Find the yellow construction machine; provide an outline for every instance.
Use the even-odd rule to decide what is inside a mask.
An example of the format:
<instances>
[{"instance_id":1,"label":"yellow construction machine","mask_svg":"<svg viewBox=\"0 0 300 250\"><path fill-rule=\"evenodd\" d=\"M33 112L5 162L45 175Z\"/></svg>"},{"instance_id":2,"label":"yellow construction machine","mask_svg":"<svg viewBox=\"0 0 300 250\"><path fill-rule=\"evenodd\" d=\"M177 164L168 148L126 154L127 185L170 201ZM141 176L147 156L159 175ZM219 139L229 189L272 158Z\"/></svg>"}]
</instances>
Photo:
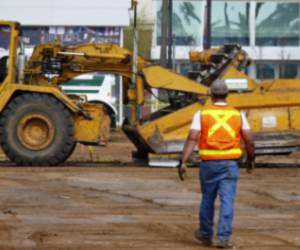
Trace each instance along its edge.
<instances>
[{"instance_id":1,"label":"yellow construction machine","mask_svg":"<svg viewBox=\"0 0 300 250\"><path fill-rule=\"evenodd\" d=\"M191 54L191 60L199 65L198 71L191 72L190 79L139 58L137 60L136 82L131 81L133 59L130 51L112 44L84 44L76 46L64 46L58 42L36 46L30 59L25 63L22 57L21 26L15 22L1 21L0 26L0 39L8 39L7 44L9 54L0 58L0 143L7 156L18 165L56 165L65 161L71 154L77 142L89 145L101 145L101 136L105 137L109 126L108 117L103 106L87 103L77 97L65 95L59 88L60 84L84 73L97 72L107 72L120 75L123 79L124 95L123 102L129 106L130 114L123 124L123 130L136 147L135 158L148 159L150 155L167 156L181 152L194 113L210 103L207 87L216 79L225 79L232 92L228 100L230 104L245 112L257 137L256 145L257 153L287 153L297 149L300 144L299 137L300 122L299 118L300 92L296 81L287 81L283 80L258 84L241 72L242 68L247 67L249 60L245 52L237 45L225 45L220 48L198 53ZM165 90L168 98L168 105L157 111L138 118L137 109L145 104L145 91L152 93L152 89ZM280 135L284 139L278 142Z\"/></svg>"},{"instance_id":2,"label":"yellow construction machine","mask_svg":"<svg viewBox=\"0 0 300 250\"><path fill-rule=\"evenodd\" d=\"M97 145L102 144L101 138L105 136L109 128L109 117L102 106L98 104L82 103L79 98L73 99L65 95L55 84L54 80L59 72L61 65L52 58L47 52L48 50L43 51L42 59L39 63L38 72L31 72L31 75L24 74L24 68L29 69L32 67L36 68L37 65L27 65L24 61L24 51L20 37L21 31L20 23L7 21L0 21L0 37L1 45L5 47L0 51L6 51L0 57L0 140L1 146L6 155L14 162L19 165L56 165L65 161L73 151L77 142L84 143L90 145ZM40 78L38 83L35 78L37 74Z\"/></svg>"}]
</instances>

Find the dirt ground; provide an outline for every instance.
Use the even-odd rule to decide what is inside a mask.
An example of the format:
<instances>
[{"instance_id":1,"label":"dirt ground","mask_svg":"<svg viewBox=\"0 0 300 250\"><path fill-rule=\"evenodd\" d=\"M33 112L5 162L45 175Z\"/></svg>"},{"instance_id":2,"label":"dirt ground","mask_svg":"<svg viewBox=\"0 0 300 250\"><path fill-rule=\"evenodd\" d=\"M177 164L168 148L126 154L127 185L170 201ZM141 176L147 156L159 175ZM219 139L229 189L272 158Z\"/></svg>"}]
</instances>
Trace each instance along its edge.
<instances>
[{"instance_id":1,"label":"dirt ground","mask_svg":"<svg viewBox=\"0 0 300 250\"><path fill-rule=\"evenodd\" d=\"M85 147L79 146L66 166L58 167L40 167L28 168L9 166L4 160L0 169L0 249L84 249L88 250L99 249L136 249L155 250L166 249L212 249L203 247L193 237L198 221L197 215L200 197L197 168L189 169L188 181L182 182L178 180L176 170L171 168L161 168L117 166L117 161L130 161L130 153L133 148L121 135L115 133L109 147L89 150ZM246 174L244 169L241 170L236 207L233 239L238 249L265 250L293 250L300 249L300 168L285 168L283 169L257 169L252 175ZM96 161L100 160L109 162L111 166L87 167L77 163L72 166L74 161L88 161L91 157Z\"/></svg>"}]
</instances>

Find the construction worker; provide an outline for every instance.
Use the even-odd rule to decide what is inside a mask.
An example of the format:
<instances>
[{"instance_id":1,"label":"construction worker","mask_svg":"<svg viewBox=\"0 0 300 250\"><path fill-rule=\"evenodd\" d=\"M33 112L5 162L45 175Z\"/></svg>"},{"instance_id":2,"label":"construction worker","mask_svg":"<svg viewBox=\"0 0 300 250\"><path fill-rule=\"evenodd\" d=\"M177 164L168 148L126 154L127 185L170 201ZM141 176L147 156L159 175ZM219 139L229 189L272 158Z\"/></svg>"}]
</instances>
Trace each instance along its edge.
<instances>
[{"instance_id":1,"label":"construction worker","mask_svg":"<svg viewBox=\"0 0 300 250\"><path fill-rule=\"evenodd\" d=\"M185 144L182 158L182 162L179 168L179 175L183 178L186 173L186 163L193 152L196 145L198 144L201 161L200 166L200 180L202 195L202 199L199 211L199 228L195 234L196 238L201 241L204 245L212 246L213 232L214 204L217 194L219 194L220 200L220 210L218 226L218 241L217 248L232 248L233 246L230 240L232 232L232 225L237 182L239 175L238 161L241 157L242 153L240 142L243 139L248 159L248 166L254 166L254 145L250 128L248 123L244 114L226 104L226 98L229 90L223 80L217 80L210 86L210 93L213 105L205 108L195 114L187 140Z\"/></svg>"}]
</instances>

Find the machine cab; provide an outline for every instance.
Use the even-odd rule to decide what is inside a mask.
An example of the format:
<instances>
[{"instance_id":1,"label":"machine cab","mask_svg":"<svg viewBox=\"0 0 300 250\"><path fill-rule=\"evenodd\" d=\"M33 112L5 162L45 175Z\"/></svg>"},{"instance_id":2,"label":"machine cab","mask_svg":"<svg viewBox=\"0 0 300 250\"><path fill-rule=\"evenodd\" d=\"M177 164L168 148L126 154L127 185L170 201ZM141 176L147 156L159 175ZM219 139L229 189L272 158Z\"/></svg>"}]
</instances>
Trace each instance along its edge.
<instances>
[{"instance_id":1,"label":"machine cab","mask_svg":"<svg viewBox=\"0 0 300 250\"><path fill-rule=\"evenodd\" d=\"M0 21L0 84L5 82L10 83L15 82L15 78L16 74L15 72L16 64L16 54L18 49L19 43L20 25L16 22Z\"/></svg>"},{"instance_id":2,"label":"machine cab","mask_svg":"<svg viewBox=\"0 0 300 250\"><path fill-rule=\"evenodd\" d=\"M7 75L8 60L10 45L10 38L11 30L10 26L2 26L4 25L0 26L0 83L2 83L5 79Z\"/></svg>"}]
</instances>

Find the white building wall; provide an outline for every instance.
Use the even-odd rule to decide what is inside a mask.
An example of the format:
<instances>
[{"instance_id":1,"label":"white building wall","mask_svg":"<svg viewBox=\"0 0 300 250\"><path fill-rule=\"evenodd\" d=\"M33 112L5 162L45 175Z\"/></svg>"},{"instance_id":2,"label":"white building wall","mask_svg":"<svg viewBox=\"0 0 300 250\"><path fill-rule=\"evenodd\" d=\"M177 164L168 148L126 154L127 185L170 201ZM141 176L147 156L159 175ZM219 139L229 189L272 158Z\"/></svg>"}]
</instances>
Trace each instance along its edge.
<instances>
[{"instance_id":1,"label":"white building wall","mask_svg":"<svg viewBox=\"0 0 300 250\"><path fill-rule=\"evenodd\" d=\"M294 60L300 60L300 47L259 47L242 47L249 55L253 60L270 61ZM202 51L204 47L194 47L176 46L175 51L176 59L181 60L189 60L189 51ZM158 60L160 57L160 46L153 46L151 52L151 58L154 60Z\"/></svg>"},{"instance_id":2,"label":"white building wall","mask_svg":"<svg viewBox=\"0 0 300 250\"><path fill-rule=\"evenodd\" d=\"M101 26L127 26L129 23L129 9L131 4L131 0L112 0L110 1L104 0L27 0L0 0L0 16L2 20L14 20L19 21L22 25L31 26L37 25L42 26Z\"/></svg>"}]
</instances>

